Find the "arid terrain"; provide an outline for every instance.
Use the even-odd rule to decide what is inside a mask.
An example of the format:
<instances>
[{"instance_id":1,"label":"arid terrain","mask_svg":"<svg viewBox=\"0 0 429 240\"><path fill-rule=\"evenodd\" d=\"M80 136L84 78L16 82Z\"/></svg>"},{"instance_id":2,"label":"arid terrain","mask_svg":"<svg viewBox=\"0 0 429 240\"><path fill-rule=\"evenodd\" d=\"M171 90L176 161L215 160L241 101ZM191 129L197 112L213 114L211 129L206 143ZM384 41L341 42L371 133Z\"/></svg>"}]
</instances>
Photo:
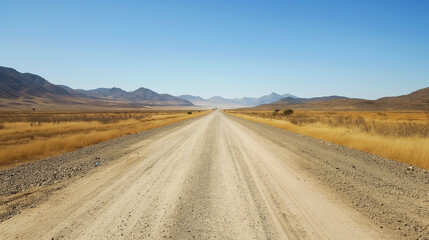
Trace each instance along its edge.
<instances>
[{"instance_id":1,"label":"arid terrain","mask_svg":"<svg viewBox=\"0 0 429 240\"><path fill-rule=\"evenodd\" d=\"M0 1L0 182L0 240L56 240L65 239L158 240L165 239L188 240L429 240L429 1L317 1L36 1Z\"/></svg>"},{"instance_id":2,"label":"arid terrain","mask_svg":"<svg viewBox=\"0 0 429 240\"><path fill-rule=\"evenodd\" d=\"M135 111L99 112L68 111L58 112L33 112L0 112L0 169L3 169L44 158L50 157L88 146L122 136L147 130L207 113L207 111L165 110L153 110Z\"/></svg>"},{"instance_id":3,"label":"arid terrain","mask_svg":"<svg viewBox=\"0 0 429 240\"><path fill-rule=\"evenodd\" d=\"M283 110L277 109L269 111L244 110L239 111L235 110L228 110L227 113L249 120L255 121L302 134L330 142L342 145L402 162L429 169L429 125L429 112L400 112L374 111L370 112L354 111L349 112L345 111L304 111ZM289 113L286 111L291 111L294 113Z\"/></svg>"},{"instance_id":4,"label":"arid terrain","mask_svg":"<svg viewBox=\"0 0 429 240\"><path fill-rule=\"evenodd\" d=\"M215 111L215 112L143 132L118 138L59 156L22 165L0 172L0 217L0 239L164 239L335 239L429 239L429 172L425 170L366 153Z\"/></svg>"}]
</instances>

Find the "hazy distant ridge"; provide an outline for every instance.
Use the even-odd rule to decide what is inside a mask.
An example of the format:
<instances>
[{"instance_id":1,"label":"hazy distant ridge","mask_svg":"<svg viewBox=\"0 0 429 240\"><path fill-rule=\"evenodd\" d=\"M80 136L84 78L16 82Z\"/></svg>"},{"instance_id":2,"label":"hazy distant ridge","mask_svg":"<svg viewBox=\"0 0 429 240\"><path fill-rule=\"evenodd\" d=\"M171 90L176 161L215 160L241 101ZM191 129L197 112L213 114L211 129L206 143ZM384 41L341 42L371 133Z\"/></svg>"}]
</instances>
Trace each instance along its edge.
<instances>
[{"instance_id":1,"label":"hazy distant ridge","mask_svg":"<svg viewBox=\"0 0 429 240\"><path fill-rule=\"evenodd\" d=\"M265 95L259 98L252 98L248 97L229 99L218 96L216 96L206 99L202 98L199 96L186 95L176 96L179 98L185 99L197 106L215 108L231 108L250 107L265 104L271 103L283 98L287 97L296 98L296 96L290 94L286 94L280 95L274 92L268 95Z\"/></svg>"},{"instance_id":2,"label":"hazy distant ridge","mask_svg":"<svg viewBox=\"0 0 429 240\"><path fill-rule=\"evenodd\" d=\"M71 94L92 98L99 99L122 100L120 101L138 102L147 101L155 103L166 103L166 105L175 105L192 106L193 104L186 100L178 98L168 94L159 94L149 89L142 87L134 91L127 92L119 88L99 88L91 90L86 90L78 89L80 90L75 90L63 85L58 85L67 90Z\"/></svg>"}]
</instances>

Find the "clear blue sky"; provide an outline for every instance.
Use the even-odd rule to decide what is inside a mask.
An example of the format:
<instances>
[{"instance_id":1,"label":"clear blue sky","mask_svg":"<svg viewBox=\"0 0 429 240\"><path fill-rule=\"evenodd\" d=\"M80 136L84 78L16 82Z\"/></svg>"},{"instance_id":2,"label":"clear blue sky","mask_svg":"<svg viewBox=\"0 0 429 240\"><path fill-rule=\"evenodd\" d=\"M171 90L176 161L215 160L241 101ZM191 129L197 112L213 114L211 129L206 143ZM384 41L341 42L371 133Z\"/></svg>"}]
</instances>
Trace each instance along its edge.
<instances>
[{"instance_id":1,"label":"clear blue sky","mask_svg":"<svg viewBox=\"0 0 429 240\"><path fill-rule=\"evenodd\" d=\"M429 1L408 0L364 1L157 1L32 1L0 0L0 65L14 68L19 71L39 74L55 84L64 84L74 88L118 87L128 90L145 87L161 93L199 95L205 97L216 95L227 97L260 96L271 92L288 93L303 97L330 95L342 95L372 99L384 96L405 94L429 86Z\"/></svg>"}]
</instances>

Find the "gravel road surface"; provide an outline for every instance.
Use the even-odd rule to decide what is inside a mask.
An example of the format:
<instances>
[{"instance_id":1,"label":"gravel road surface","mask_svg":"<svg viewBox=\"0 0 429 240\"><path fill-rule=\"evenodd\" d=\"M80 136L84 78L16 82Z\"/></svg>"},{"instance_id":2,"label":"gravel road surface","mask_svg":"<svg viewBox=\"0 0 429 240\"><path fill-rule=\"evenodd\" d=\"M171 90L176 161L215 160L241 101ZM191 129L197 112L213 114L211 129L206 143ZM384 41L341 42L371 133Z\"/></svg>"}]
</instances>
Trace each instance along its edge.
<instances>
[{"instance_id":1,"label":"gravel road surface","mask_svg":"<svg viewBox=\"0 0 429 240\"><path fill-rule=\"evenodd\" d=\"M417 168L409 169L406 165L343 147L234 117L216 111L203 116L142 133L121 138L57 157L28 164L0 172L0 197L2 220L0 224L0 239L250 239L429 239L429 172Z\"/></svg>"}]
</instances>

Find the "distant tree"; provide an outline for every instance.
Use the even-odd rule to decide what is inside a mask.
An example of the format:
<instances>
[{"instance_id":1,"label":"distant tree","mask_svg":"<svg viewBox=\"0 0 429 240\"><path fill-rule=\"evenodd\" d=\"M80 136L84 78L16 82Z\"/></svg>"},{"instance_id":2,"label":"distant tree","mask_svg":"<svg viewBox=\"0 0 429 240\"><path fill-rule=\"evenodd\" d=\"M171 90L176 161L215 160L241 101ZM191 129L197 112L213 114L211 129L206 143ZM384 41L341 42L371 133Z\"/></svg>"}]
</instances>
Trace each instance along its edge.
<instances>
[{"instance_id":1,"label":"distant tree","mask_svg":"<svg viewBox=\"0 0 429 240\"><path fill-rule=\"evenodd\" d=\"M287 109L283 111L283 114L287 116L288 116L294 113L295 112L291 109Z\"/></svg>"}]
</instances>

